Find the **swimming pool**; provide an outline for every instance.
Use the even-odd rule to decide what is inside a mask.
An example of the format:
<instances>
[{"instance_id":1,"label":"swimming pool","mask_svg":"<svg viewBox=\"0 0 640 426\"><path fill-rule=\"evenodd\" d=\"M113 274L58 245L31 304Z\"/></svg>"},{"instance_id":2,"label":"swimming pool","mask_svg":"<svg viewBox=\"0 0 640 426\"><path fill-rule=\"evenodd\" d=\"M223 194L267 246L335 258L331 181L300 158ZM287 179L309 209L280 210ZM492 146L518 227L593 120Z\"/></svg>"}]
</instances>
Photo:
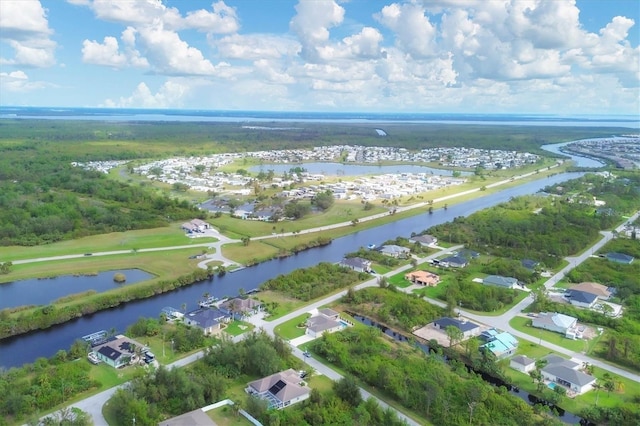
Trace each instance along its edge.
<instances>
[{"instance_id":1,"label":"swimming pool","mask_svg":"<svg viewBox=\"0 0 640 426\"><path fill-rule=\"evenodd\" d=\"M549 388L553 390L554 388L555 390L556 384L557 383L552 382L551 381L548 385Z\"/></svg>"},{"instance_id":2,"label":"swimming pool","mask_svg":"<svg viewBox=\"0 0 640 426\"><path fill-rule=\"evenodd\" d=\"M346 322L342 320L339 321L341 325L341 329L345 329L345 328L349 327L349 324Z\"/></svg>"}]
</instances>

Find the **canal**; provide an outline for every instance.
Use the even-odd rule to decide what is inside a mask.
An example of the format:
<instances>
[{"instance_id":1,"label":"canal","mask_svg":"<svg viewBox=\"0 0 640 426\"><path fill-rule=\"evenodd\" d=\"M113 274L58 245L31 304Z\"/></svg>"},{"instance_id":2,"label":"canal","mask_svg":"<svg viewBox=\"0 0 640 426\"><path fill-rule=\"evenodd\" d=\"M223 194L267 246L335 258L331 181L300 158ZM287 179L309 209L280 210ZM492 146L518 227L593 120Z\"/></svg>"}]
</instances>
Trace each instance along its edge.
<instances>
[{"instance_id":1,"label":"canal","mask_svg":"<svg viewBox=\"0 0 640 426\"><path fill-rule=\"evenodd\" d=\"M18 336L0 340L0 367L8 368L32 362L39 357L51 357L60 349L68 349L75 339L99 330L114 328L121 332L140 317L157 317L163 307L170 306L178 308L185 302L189 309L194 309L205 292L217 297L236 296L241 288L247 291L257 288L261 283L280 274L285 274L293 270L314 265L321 261L330 262L338 262L343 258L344 254L372 244L378 245L387 240L402 236L408 237L413 232L419 233L432 226L505 202L514 197L535 193L548 185L554 185L569 179L580 177L583 173L563 173L450 206L447 210L439 209L430 214L426 213L358 232L336 239L329 245L312 249L287 258L269 261L208 281L201 282L150 298L130 302L115 308L94 313L60 325Z\"/></svg>"}]
</instances>

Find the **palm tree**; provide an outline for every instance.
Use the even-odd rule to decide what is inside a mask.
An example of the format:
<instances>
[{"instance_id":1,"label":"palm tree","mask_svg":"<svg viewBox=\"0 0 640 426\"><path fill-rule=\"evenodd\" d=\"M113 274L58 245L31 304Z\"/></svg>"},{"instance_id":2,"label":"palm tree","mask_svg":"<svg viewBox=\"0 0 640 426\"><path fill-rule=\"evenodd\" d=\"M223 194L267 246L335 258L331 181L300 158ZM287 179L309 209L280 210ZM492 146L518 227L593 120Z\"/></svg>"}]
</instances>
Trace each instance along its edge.
<instances>
[{"instance_id":1,"label":"palm tree","mask_svg":"<svg viewBox=\"0 0 640 426\"><path fill-rule=\"evenodd\" d=\"M602 385L597 381L592 384L592 388L596 391L596 397L595 401L594 406L597 406L599 396L599 392L602 388Z\"/></svg>"}]
</instances>

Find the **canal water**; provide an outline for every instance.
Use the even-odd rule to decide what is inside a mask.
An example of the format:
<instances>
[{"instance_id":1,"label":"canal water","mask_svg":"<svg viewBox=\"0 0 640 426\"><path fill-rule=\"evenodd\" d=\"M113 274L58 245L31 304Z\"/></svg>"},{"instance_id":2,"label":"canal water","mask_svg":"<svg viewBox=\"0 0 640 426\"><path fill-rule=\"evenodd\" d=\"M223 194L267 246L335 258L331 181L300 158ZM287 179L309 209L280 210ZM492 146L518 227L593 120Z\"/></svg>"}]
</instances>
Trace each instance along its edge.
<instances>
[{"instance_id":1,"label":"canal water","mask_svg":"<svg viewBox=\"0 0 640 426\"><path fill-rule=\"evenodd\" d=\"M68 349L75 339L99 330L115 328L121 333L140 317L157 317L164 306L171 306L179 309L184 302L189 309L194 309L205 292L216 297L233 296L238 294L240 289L247 291L257 288L263 282L280 274L285 274L299 268L309 267L322 261L329 262L339 262L345 254L372 244L379 245L385 241L401 236L409 237L412 232L419 233L432 226L505 202L514 197L535 193L548 185L555 185L566 180L580 177L584 173L563 173L450 206L447 210L439 209L430 214L426 213L358 232L336 239L329 245L312 249L287 258L272 260L220 277L198 283L150 298L130 302L115 308L99 312L41 331L37 331L7 339L0 340L0 366L7 368L33 362L37 357L51 357L60 349Z\"/></svg>"},{"instance_id":2,"label":"canal water","mask_svg":"<svg viewBox=\"0 0 640 426\"><path fill-rule=\"evenodd\" d=\"M151 279L153 275L139 269L126 269L102 272L94 275L71 275L40 279L30 279L0 284L0 309L29 305L45 305L51 303L60 298L74 294L94 290L99 293L125 285L133 284ZM116 283L113 276L118 273L124 274L127 280L123 283Z\"/></svg>"},{"instance_id":3,"label":"canal water","mask_svg":"<svg viewBox=\"0 0 640 426\"><path fill-rule=\"evenodd\" d=\"M584 424L585 420L557 406L550 404L543 400L527 392L518 389L500 379L481 372L476 372L486 381L497 387L502 386L506 388L508 393L521 399L530 405L542 404L547 405L558 413L557 417L564 422L568 424ZM431 355L429 346L415 341L414 339L396 331L392 330L385 326L364 316L351 313L349 314L357 321L368 326L372 326L380 329L383 333L397 341L409 343L414 340L414 345L420 348L426 355ZM468 365L467 368L472 369Z\"/></svg>"}]
</instances>

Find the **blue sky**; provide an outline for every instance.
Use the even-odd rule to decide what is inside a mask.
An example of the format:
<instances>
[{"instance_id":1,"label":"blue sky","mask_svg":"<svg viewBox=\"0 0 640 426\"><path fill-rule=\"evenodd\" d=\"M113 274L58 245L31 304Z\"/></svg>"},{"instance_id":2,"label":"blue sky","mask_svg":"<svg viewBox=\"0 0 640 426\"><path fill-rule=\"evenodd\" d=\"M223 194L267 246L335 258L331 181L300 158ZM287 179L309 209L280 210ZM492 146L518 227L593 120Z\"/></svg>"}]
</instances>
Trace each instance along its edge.
<instances>
[{"instance_id":1,"label":"blue sky","mask_svg":"<svg viewBox=\"0 0 640 426\"><path fill-rule=\"evenodd\" d=\"M364 0L339 1L335 0L1 0L0 5L0 105L23 106L171 108L227 110L340 111L592 114L640 114L640 6L636 0L423 0L394 1Z\"/></svg>"}]
</instances>

